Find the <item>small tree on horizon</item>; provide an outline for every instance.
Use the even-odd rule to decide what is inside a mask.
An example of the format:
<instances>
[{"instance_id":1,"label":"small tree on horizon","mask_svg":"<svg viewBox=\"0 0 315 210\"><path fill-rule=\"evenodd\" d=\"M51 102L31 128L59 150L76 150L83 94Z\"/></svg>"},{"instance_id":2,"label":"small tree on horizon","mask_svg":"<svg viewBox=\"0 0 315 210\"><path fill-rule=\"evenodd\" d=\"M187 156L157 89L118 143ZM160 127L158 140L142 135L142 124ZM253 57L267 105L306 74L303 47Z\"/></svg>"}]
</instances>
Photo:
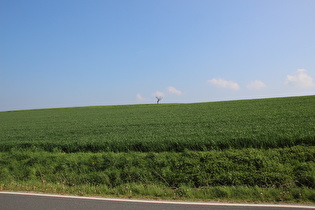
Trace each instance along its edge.
<instances>
[{"instance_id":1,"label":"small tree on horizon","mask_svg":"<svg viewBox=\"0 0 315 210\"><path fill-rule=\"evenodd\" d=\"M157 102L158 105L159 103L162 99L164 97L160 96L156 96Z\"/></svg>"}]
</instances>

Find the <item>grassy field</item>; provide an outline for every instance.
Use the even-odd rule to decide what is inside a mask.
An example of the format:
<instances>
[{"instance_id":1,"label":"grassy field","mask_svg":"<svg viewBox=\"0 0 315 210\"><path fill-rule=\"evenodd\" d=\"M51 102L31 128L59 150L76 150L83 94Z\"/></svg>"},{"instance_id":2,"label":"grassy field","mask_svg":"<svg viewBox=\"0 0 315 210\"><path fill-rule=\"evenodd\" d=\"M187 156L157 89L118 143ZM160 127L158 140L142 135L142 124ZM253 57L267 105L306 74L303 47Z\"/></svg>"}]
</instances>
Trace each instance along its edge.
<instances>
[{"instance_id":1,"label":"grassy field","mask_svg":"<svg viewBox=\"0 0 315 210\"><path fill-rule=\"evenodd\" d=\"M214 149L237 148L274 148L298 145L315 145L315 96L302 97L282 98L206 103L190 104L174 104L115 106L36 110L24 111L0 112L0 151L7 151L13 148L23 148L36 147L48 151L58 150L66 152L119 152L138 151L143 152L184 151L185 149L197 151L206 151Z\"/></svg>"},{"instance_id":2,"label":"grassy field","mask_svg":"<svg viewBox=\"0 0 315 210\"><path fill-rule=\"evenodd\" d=\"M35 191L68 194L144 198L266 202L292 202L315 203L315 96L296 97L187 104L162 104L89 107L0 112L0 190L12 190Z\"/></svg>"}]
</instances>

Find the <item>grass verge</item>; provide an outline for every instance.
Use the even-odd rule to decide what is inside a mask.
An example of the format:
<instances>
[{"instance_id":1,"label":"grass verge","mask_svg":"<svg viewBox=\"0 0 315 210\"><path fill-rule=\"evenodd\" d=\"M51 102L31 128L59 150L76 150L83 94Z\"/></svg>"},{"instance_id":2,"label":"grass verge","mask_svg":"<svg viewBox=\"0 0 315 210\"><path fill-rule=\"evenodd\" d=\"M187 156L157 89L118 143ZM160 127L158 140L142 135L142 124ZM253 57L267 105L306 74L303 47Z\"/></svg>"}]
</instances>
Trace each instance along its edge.
<instances>
[{"instance_id":1,"label":"grass verge","mask_svg":"<svg viewBox=\"0 0 315 210\"><path fill-rule=\"evenodd\" d=\"M146 185L134 183L130 183L114 187L108 187L108 185L92 185L86 184L75 186L68 186L63 184L49 183L44 183L37 181L29 181L25 182L13 182L4 184L0 184L0 190L5 191L12 191L35 192L67 195L90 196L95 196L119 198L140 199L167 200L211 201L220 202L239 202L262 203L290 203L311 204L315 204L315 193L314 189L303 187L296 187L268 188L264 188L256 186L220 186L197 188L193 188L185 186L173 189L160 185Z\"/></svg>"},{"instance_id":2,"label":"grass verge","mask_svg":"<svg viewBox=\"0 0 315 210\"><path fill-rule=\"evenodd\" d=\"M315 147L305 146L295 146L290 148L267 149L265 150L252 148L240 149L230 149L219 151L196 151L149 153L138 152L118 153L109 152L99 153L71 153L21 150L15 150L0 153L0 182L1 190L12 190L44 192L66 194L137 198L194 200L266 202L292 202L315 203Z\"/></svg>"}]
</instances>

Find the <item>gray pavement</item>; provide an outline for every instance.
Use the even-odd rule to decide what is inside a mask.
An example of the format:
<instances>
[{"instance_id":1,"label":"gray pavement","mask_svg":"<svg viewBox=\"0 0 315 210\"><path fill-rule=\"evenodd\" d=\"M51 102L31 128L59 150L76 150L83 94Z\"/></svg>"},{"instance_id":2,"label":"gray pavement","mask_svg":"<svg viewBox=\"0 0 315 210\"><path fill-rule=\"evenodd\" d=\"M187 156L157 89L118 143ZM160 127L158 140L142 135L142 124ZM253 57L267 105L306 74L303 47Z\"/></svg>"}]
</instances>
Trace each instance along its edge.
<instances>
[{"instance_id":1,"label":"gray pavement","mask_svg":"<svg viewBox=\"0 0 315 210\"><path fill-rule=\"evenodd\" d=\"M208 203L176 202L170 202L166 201L162 202L158 201L140 201L134 200L94 198L85 197L50 195L40 194L18 193L16 194L8 192L0 192L0 210L102 210L106 209L113 210L158 210L162 209L169 210L190 210L196 209L227 210L236 210L243 209L247 210L256 209L260 210L275 209L297 210L306 209L315 209L315 206L298 206L276 205L243 204L230 204Z\"/></svg>"}]
</instances>

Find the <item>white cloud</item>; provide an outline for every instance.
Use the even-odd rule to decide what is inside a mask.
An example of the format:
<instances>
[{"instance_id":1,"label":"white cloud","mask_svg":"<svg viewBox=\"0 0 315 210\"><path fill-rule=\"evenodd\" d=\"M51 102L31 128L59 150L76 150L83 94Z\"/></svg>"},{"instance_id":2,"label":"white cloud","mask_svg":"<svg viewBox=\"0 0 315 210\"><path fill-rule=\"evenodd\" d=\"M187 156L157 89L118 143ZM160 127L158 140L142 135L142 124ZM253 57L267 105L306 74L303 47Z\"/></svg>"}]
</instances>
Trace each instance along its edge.
<instances>
[{"instance_id":1,"label":"white cloud","mask_svg":"<svg viewBox=\"0 0 315 210\"><path fill-rule=\"evenodd\" d=\"M181 95L182 93L182 92L174 87L171 86L167 88L168 92L172 94Z\"/></svg>"},{"instance_id":2,"label":"white cloud","mask_svg":"<svg viewBox=\"0 0 315 210\"><path fill-rule=\"evenodd\" d=\"M235 90L239 90L240 88L239 84L235 82L231 81L224 80L222 79L217 79L215 78L207 81L214 86L219 87Z\"/></svg>"},{"instance_id":3,"label":"white cloud","mask_svg":"<svg viewBox=\"0 0 315 210\"><path fill-rule=\"evenodd\" d=\"M142 101L147 100L147 99L143 97L139 92L137 95L136 93L136 99L140 101Z\"/></svg>"},{"instance_id":4,"label":"white cloud","mask_svg":"<svg viewBox=\"0 0 315 210\"><path fill-rule=\"evenodd\" d=\"M156 97L162 97L160 98L164 97L164 93L160 92L161 91L157 91L153 94L155 98Z\"/></svg>"},{"instance_id":5,"label":"white cloud","mask_svg":"<svg viewBox=\"0 0 315 210\"><path fill-rule=\"evenodd\" d=\"M258 90L256 89L261 89L267 86L266 85L264 82L263 82L259 80L254 80L256 81L253 81L245 87L249 88L247 89L254 89Z\"/></svg>"},{"instance_id":6,"label":"white cloud","mask_svg":"<svg viewBox=\"0 0 315 210\"><path fill-rule=\"evenodd\" d=\"M293 75L287 75L286 82L286 84L291 85L292 85L300 87L311 87L315 86L314 81L313 83L313 78L306 73L306 70L302 69L298 69L297 72L297 74L292 76Z\"/></svg>"}]
</instances>

